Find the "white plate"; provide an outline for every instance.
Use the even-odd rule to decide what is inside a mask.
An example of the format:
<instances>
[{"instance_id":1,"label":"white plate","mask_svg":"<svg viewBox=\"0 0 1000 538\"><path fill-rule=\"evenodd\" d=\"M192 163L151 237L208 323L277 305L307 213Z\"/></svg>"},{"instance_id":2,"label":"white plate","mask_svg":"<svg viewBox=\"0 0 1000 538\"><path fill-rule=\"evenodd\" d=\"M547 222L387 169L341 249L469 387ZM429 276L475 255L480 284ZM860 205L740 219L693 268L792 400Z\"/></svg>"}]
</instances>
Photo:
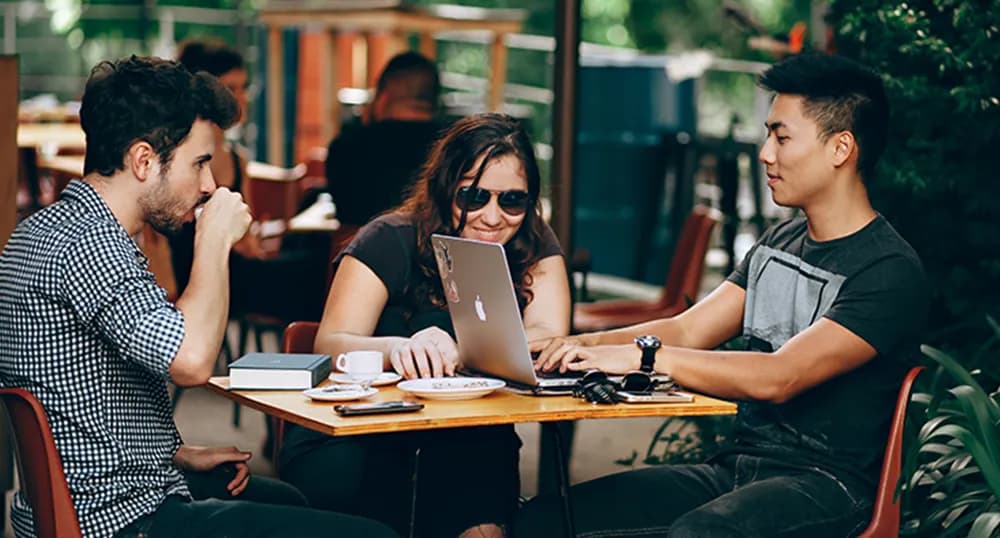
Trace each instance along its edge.
<instances>
[{"instance_id":1,"label":"white plate","mask_svg":"<svg viewBox=\"0 0 1000 538\"><path fill-rule=\"evenodd\" d=\"M363 391L359 385L350 385L336 384L306 390L302 393L313 400L322 401L347 401L370 397L378 392L378 389L373 388Z\"/></svg>"},{"instance_id":2,"label":"white plate","mask_svg":"<svg viewBox=\"0 0 1000 538\"><path fill-rule=\"evenodd\" d=\"M373 386L380 386L393 384L402 379L400 375L394 372L383 372L370 384ZM357 384L357 381L345 373L339 372L329 374L329 379L337 383Z\"/></svg>"},{"instance_id":3,"label":"white plate","mask_svg":"<svg viewBox=\"0 0 1000 538\"><path fill-rule=\"evenodd\" d=\"M440 378L427 378L403 381L398 384L399 389L423 398L445 400L455 400L479 398L505 386L505 382L496 379L464 377L442 377Z\"/></svg>"}]
</instances>

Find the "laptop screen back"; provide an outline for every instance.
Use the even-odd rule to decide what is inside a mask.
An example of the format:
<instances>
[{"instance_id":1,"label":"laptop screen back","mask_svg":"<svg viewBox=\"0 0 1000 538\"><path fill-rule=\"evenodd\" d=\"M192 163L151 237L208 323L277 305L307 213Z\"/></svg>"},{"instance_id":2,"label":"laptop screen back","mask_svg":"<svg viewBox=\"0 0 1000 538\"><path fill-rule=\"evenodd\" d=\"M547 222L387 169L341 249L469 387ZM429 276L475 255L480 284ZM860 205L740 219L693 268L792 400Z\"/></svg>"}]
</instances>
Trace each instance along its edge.
<instances>
[{"instance_id":1,"label":"laptop screen back","mask_svg":"<svg viewBox=\"0 0 1000 538\"><path fill-rule=\"evenodd\" d=\"M502 245L435 234L431 238L447 303L454 327L461 361L467 368L533 388L538 383L532 364L520 311Z\"/></svg>"}]
</instances>

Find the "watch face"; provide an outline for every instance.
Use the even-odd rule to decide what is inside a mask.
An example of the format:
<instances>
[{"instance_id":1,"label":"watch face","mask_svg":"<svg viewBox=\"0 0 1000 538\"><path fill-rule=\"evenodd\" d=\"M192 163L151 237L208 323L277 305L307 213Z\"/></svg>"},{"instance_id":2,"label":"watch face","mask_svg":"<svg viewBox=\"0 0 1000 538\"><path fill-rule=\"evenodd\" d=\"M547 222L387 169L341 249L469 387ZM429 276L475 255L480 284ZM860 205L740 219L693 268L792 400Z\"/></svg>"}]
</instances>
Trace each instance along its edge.
<instances>
[{"instance_id":1,"label":"watch face","mask_svg":"<svg viewBox=\"0 0 1000 538\"><path fill-rule=\"evenodd\" d=\"M644 335L636 338L635 341L637 345L641 348L656 348L660 347L661 343L660 339L658 337L651 335Z\"/></svg>"}]
</instances>

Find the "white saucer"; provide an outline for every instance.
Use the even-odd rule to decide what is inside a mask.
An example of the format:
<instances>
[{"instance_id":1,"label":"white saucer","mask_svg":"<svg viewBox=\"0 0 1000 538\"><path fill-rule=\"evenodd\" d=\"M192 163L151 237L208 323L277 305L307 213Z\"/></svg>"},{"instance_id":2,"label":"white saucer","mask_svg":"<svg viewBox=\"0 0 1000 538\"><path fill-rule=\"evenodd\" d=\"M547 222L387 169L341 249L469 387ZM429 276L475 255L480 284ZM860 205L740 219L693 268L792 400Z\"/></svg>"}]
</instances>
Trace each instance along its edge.
<instances>
[{"instance_id":1,"label":"white saucer","mask_svg":"<svg viewBox=\"0 0 1000 538\"><path fill-rule=\"evenodd\" d=\"M379 389L373 388L366 390L362 390L360 385L339 385L328 385L324 387L317 387L303 391L303 394L312 399L318 401L346 401L360 399L369 397L377 393Z\"/></svg>"},{"instance_id":2,"label":"white saucer","mask_svg":"<svg viewBox=\"0 0 1000 538\"><path fill-rule=\"evenodd\" d=\"M380 386L392 384L402 379L400 375L394 372L383 372L370 384L373 386ZM342 372L337 372L329 374L329 379L337 383L357 384L357 380L354 379L347 374Z\"/></svg>"},{"instance_id":3,"label":"white saucer","mask_svg":"<svg viewBox=\"0 0 1000 538\"><path fill-rule=\"evenodd\" d=\"M397 386L401 390L423 398L445 400L458 400L478 398L486 395L506 385L504 381L487 378L457 377L443 377L439 378L427 378L403 381Z\"/></svg>"}]
</instances>

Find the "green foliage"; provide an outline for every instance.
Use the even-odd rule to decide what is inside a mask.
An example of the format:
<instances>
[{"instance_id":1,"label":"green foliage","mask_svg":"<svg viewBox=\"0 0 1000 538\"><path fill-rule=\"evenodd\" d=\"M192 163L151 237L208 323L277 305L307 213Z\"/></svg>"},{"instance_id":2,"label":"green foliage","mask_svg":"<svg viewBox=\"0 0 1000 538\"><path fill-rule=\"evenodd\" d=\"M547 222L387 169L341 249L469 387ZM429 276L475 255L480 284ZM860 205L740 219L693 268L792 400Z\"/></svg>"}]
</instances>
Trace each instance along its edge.
<instances>
[{"instance_id":1,"label":"green foliage","mask_svg":"<svg viewBox=\"0 0 1000 538\"><path fill-rule=\"evenodd\" d=\"M668 417L657 430L647 448L641 462L647 465L672 464L689 464L700 463L719 450L731 429L733 420L733 416L706 416L702 417ZM634 450L630 457L615 460L618 465L633 466L638 458L638 452Z\"/></svg>"},{"instance_id":2,"label":"green foliage","mask_svg":"<svg viewBox=\"0 0 1000 538\"><path fill-rule=\"evenodd\" d=\"M1000 81L1000 48L996 45L1000 32L1000 3L971 0L923 0L900 2L881 0L831 0L830 21L837 34L838 51L875 67L884 74L893 108L890 145L870 189L875 205L917 250L927 270L932 287L933 313L927 342L949 349L966 350L968 342L982 341L981 324L961 322L998 314L1000 295L1000 210L1000 183L995 176L1000 166ZM993 364L988 375L996 377L997 367Z\"/></svg>"},{"instance_id":3,"label":"green foliage","mask_svg":"<svg viewBox=\"0 0 1000 538\"><path fill-rule=\"evenodd\" d=\"M1000 410L997 391L988 394L976 379L978 372L967 370L948 354L929 346L922 346L924 354L939 365L928 392L914 393L913 408L926 419L910 449L903 475L906 479L903 488L908 494L904 516L904 530L906 534L931 537L965 536L986 538L1000 534ZM982 349L996 352L996 339L992 337ZM1000 329L991 321L996 336L1000 334Z\"/></svg>"}]
</instances>

